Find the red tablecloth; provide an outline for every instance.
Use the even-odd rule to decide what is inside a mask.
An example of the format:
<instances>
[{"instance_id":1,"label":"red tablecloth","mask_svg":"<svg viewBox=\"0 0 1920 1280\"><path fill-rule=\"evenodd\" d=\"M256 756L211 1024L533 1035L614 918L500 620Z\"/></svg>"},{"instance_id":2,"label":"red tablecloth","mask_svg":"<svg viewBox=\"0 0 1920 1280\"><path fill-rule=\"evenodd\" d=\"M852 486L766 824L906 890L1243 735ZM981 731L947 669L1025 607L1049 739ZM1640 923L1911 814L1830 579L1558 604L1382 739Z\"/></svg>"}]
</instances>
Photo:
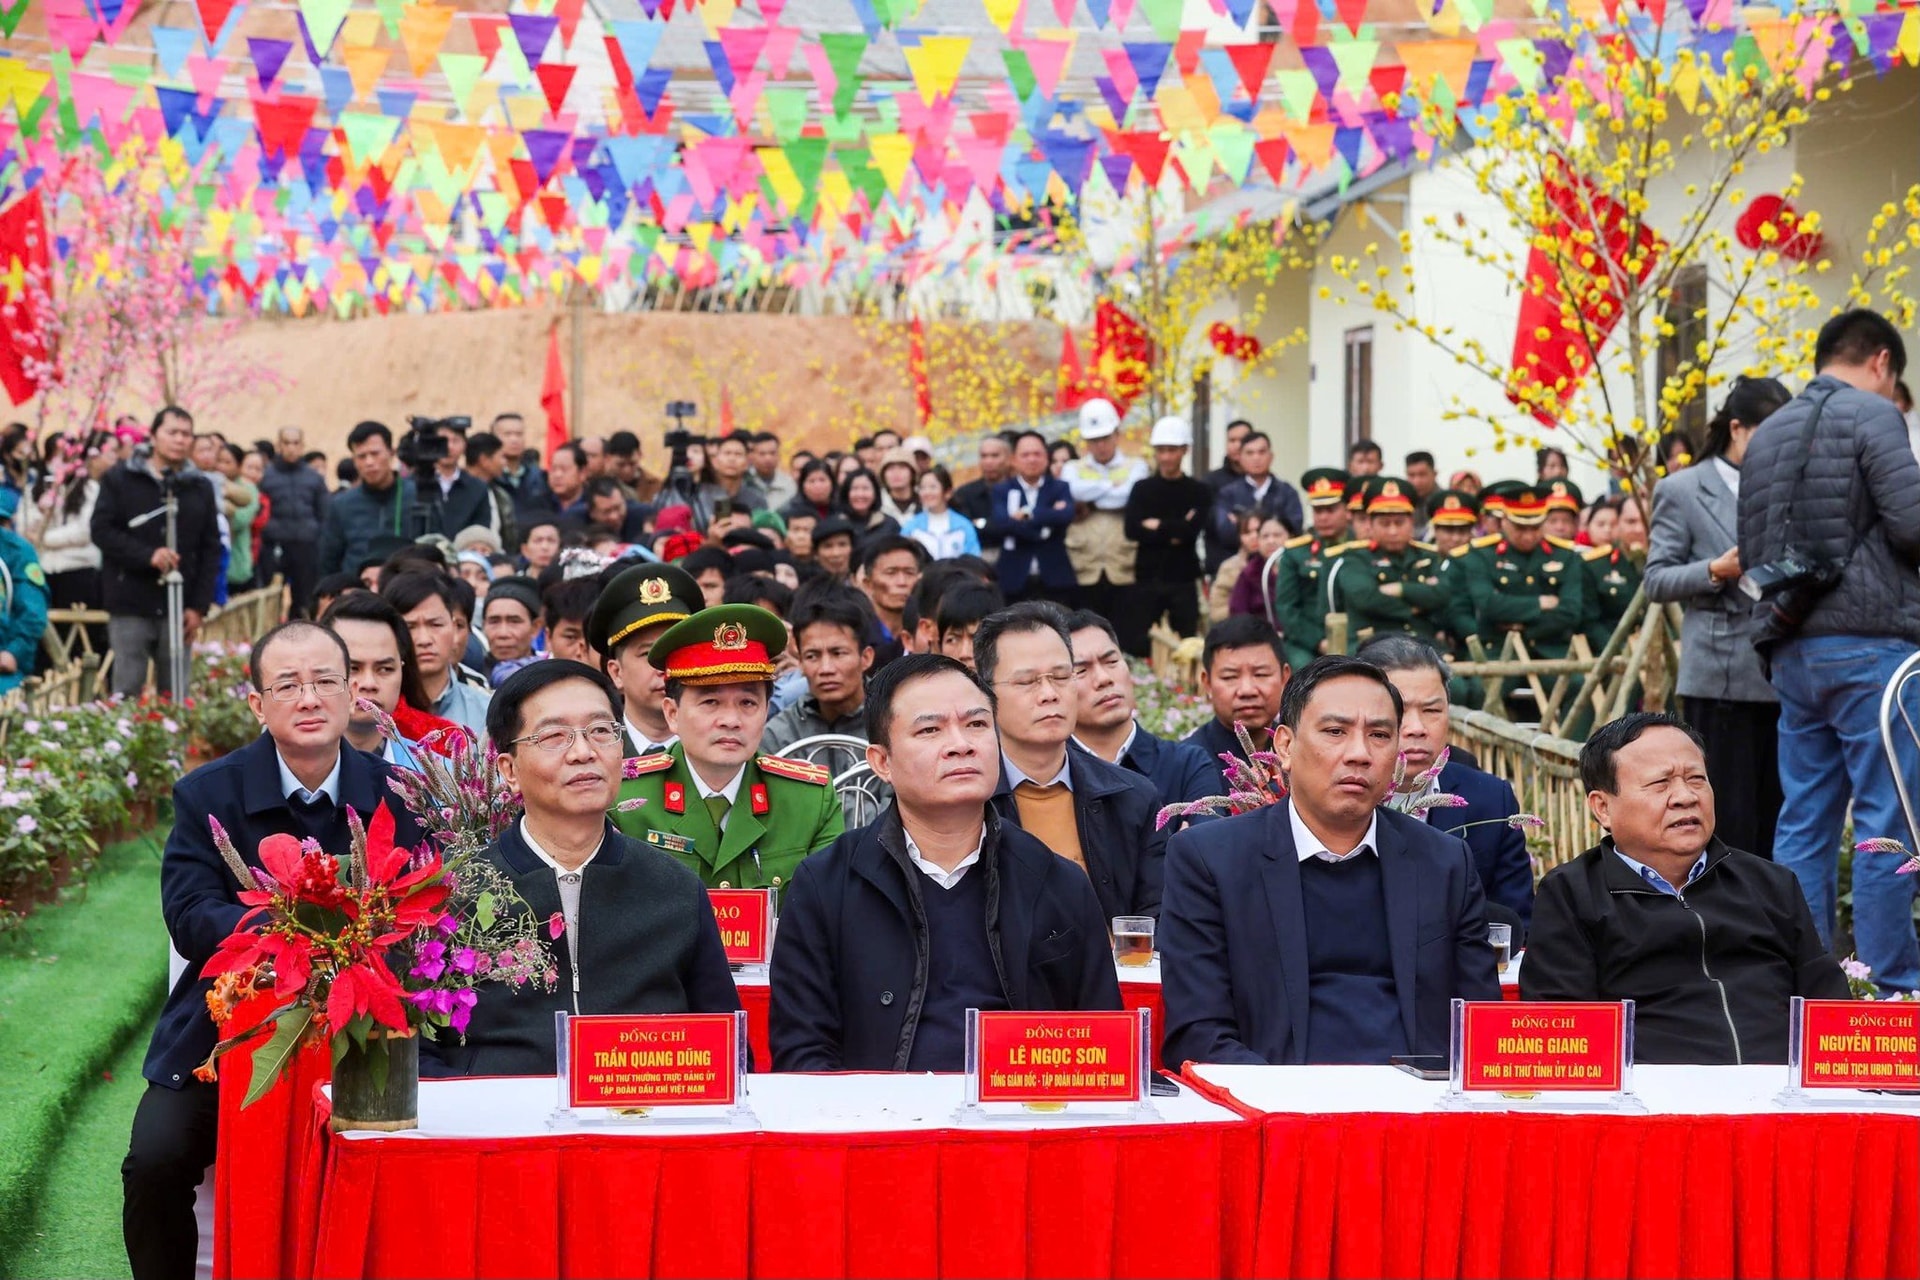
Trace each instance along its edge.
<instances>
[{"instance_id":1,"label":"red tablecloth","mask_svg":"<svg viewBox=\"0 0 1920 1280\"><path fill-rule=\"evenodd\" d=\"M771 1071L772 1061L769 1034L770 987L737 982L737 990L748 1017L749 1039L756 1071ZM1160 1045L1164 1032L1164 1009L1159 982L1121 981L1120 989L1125 1007L1130 1010L1149 1008L1152 1012L1152 1061L1154 1069L1161 1070Z\"/></svg>"},{"instance_id":2,"label":"red tablecloth","mask_svg":"<svg viewBox=\"0 0 1920 1280\"><path fill-rule=\"evenodd\" d=\"M316 1085L330 1079L330 1057L323 1047L315 1046L299 1054L287 1077L249 1108L240 1106L251 1081L253 1053L264 1039L234 1051L219 1061L219 1132L214 1179L213 1275L219 1280L235 1277L245 1280L298 1274L301 1241L310 1240L318 1204L317 1188L310 1179L313 1097ZM238 1008L230 1030L235 1033L257 1024L271 1009L272 1001L255 999Z\"/></svg>"},{"instance_id":3,"label":"red tablecloth","mask_svg":"<svg viewBox=\"0 0 1920 1280\"><path fill-rule=\"evenodd\" d=\"M343 1139L323 1134L324 1168L312 1275L322 1277L405 1276L1233 1276L1247 1273L1258 1183L1259 1129L1253 1122L1235 1122L1012 1132L944 1130L875 1134L749 1134L712 1136L572 1135L491 1140Z\"/></svg>"}]
</instances>

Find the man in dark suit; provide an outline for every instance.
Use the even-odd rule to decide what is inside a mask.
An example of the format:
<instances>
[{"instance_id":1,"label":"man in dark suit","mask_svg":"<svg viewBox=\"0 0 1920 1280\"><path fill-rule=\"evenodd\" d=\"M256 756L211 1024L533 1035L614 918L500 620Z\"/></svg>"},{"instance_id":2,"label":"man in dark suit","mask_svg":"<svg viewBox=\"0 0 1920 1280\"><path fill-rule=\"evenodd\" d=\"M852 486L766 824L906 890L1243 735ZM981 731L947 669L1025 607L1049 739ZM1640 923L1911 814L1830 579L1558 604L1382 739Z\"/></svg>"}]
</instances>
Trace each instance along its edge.
<instances>
[{"instance_id":1,"label":"man in dark suit","mask_svg":"<svg viewBox=\"0 0 1920 1280\"><path fill-rule=\"evenodd\" d=\"M1287 690L1273 747L1292 786L1287 800L1180 833L1170 844L1160 933L1167 1026L1162 1058L1170 1064L1193 1061L1253 1064L1386 1063L1395 1055L1448 1053L1451 1000L1500 998L1479 880L1464 842L1381 806L1392 783L1402 709L1398 692L1380 669L1345 656L1325 656L1294 677Z\"/></svg>"},{"instance_id":2,"label":"man in dark suit","mask_svg":"<svg viewBox=\"0 0 1920 1280\"><path fill-rule=\"evenodd\" d=\"M997 570L1002 590L1009 602L1065 595L1073 591L1078 582L1064 541L1076 509L1069 485L1049 475L1047 442L1038 432L1028 431L1017 437L1013 454L1014 474L993 487L981 542L999 548Z\"/></svg>"},{"instance_id":3,"label":"man in dark suit","mask_svg":"<svg viewBox=\"0 0 1920 1280\"><path fill-rule=\"evenodd\" d=\"M1167 833L1154 822L1162 801L1158 792L1148 780L1071 744L1078 698L1066 611L1047 601L1032 601L1010 607L982 621L974 637L975 670L994 692L1003 769L991 803L1002 818L1040 839L1050 850L1085 868L1108 918L1124 915L1158 916Z\"/></svg>"},{"instance_id":4,"label":"man in dark suit","mask_svg":"<svg viewBox=\"0 0 1920 1280\"><path fill-rule=\"evenodd\" d=\"M1208 795L1225 792L1221 753L1245 756L1233 726L1245 725L1258 750L1267 748L1291 673L1280 636L1264 618L1254 615L1236 615L1212 626L1207 633L1202 650L1201 690L1213 707L1215 716L1182 740L1204 752L1210 771Z\"/></svg>"},{"instance_id":5,"label":"man in dark suit","mask_svg":"<svg viewBox=\"0 0 1920 1280\"><path fill-rule=\"evenodd\" d=\"M1531 922L1534 892L1532 863L1523 832L1510 821L1521 811L1511 784L1449 755L1449 761L1426 791L1454 795L1467 802L1463 807L1429 808L1418 815L1436 830L1456 835L1468 842L1488 902L1512 911L1523 929ZM1450 669L1429 642L1410 635L1392 634L1376 638L1361 648L1356 656L1383 669L1400 693L1405 708L1401 724L1401 752L1405 759L1403 786L1409 790L1448 745Z\"/></svg>"},{"instance_id":6,"label":"man in dark suit","mask_svg":"<svg viewBox=\"0 0 1920 1280\"><path fill-rule=\"evenodd\" d=\"M140 1280L193 1276L197 1249L194 1191L215 1154L219 1089L195 1074L216 1045L216 1030L205 1003L211 984L200 971L248 910L238 899L240 887L214 846L210 820L218 819L247 863L258 866L258 845L270 834L310 837L343 858L349 846L348 809L366 823L384 802L394 815L396 844L413 846L424 838L415 820L389 792L387 764L342 742L349 722L349 652L335 632L300 620L271 630L252 649L250 706L266 731L251 744L182 778L174 790L175 818L162 863L162 909L174 948L189 962L162 1011L142 1070L148 1086L138 1106L123 1170L123 1229L132 1272Z\"/></svg>"},{"instance_id":7,"label":"man in dark suit","mask_svg":"<svg viewBox=\"0 0 1920 1280\"><path fill-rule=\"evenodd\" d=\"M488 733L502 779L523 797L524 815L481 855L510 880L533 918L544 921L559 913L565 925L552 950L559 981L553 987L484 985L461 1041L435 1039L423 1045L423 1072L450 1075L551 1075L556 1069L555 1014L725 1013L740 1007L714 915L698 878L658 846L622 834L607 818L622 783L619 695L607 677L584 664L551 658L521 669L504 681L488 708Z\"/></svg>"},{"instance_id":8,"label":"man in dark suit","mask_svg":"<svg viewBox=\"0 0 1920 1280\"><path fill-rule=\"evenodd\" d=\"M1157 789L1162 805L1197 800L1212 795L1218 772L1199 747L1158 737L1137 723L1133 677L1112 624L1096 613L1080 609L1069 617L1076 685L1075 743L1100 759L1129 770L1147 779Z\"/></svg>"},{"instance_id":9,"label":"man in dark suit","mask_svg":"<svg viewBox=\"0 0 1920 1280\"><path fill-rule=\"evenodd\" d=\"M868 688L868 764L894 789L895 801L872 825L846 834L801 864L786 892L771 964L770 1040L777 1071L958 1071L964 1069L966 1009L1111 1010L1122 1008L1102 907L1083 872L995 813L988 803L1000 771L991 692L965 668L945 657L912 653L883 668Z\"/></svg>"}]
</instances>

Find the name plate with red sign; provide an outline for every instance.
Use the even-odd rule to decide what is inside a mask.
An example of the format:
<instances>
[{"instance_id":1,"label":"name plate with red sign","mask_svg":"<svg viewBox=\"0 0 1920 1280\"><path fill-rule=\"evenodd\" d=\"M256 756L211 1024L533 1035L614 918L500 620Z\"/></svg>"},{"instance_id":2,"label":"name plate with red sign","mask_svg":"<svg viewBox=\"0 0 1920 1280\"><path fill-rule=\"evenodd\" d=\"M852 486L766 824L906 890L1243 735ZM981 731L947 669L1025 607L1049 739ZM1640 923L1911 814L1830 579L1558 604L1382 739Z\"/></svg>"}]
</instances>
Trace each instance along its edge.
<instances>
[{"instance_id":1,"label":"name plate with red sign","mask_svg":"<svg viewBox=\"0 0 1920 1280\"><path fill-rule=\"evenodd\" d=\"M1601 1095L1616 1100L1630 1093L1632 1002L1455 1002L1451 1090L1453 1095L1498 1095L1502 1105L1552 1094L1552 1106L1567 1106L1564 1094Z\"/></svg>"},{"instance_id":2,"label":"name plate with red sign","mask_svg":"<svg viewBox=\"0 0 1920 1280\"><path fill-rule=\"evenodd\" d=\"M716 918L727 960L731 964L766 964L769 960L772 934L773 906L773 890L762 889L708 889L708 896Z\"/></svg>"},{"instance_id":3,"label":"name plate with red sign","mask_svg":"<svg viewBox=\"0 0 1920 1280\"><path fill-rule=\"evenodd\" d=\"M1801 1090L1851 1089L1896 1090L1920 1095L1920 1004L1901 1002L1793 999L1791 1014L1790 1085Z\"/></svg>"},{"instance_id":4,"label":"name plate with red sign","mask_svg":"<svg viewBox=\"0 0 1920 1280\"><path fill-rule=\"evenodd\" d=\"M991 1104L1016 1104L1030 1109L1063 1110L1071 1104L1117 1104L1122 1108L1138 1107L1148 1102L1148 1047L1151 1043L1150 1010L1062 1012L967 1011L967 1112Z\"/></svg>"},{"instance_id":5,"label":"name plate with red sign","mask_svg":"<svg viewBox=\"0 0 1920 1280\"><path fill-rule=\"evenodd\" d=\"M571 1015L556 1014L562 1106L567 1109L612 1109L643 1114L652 1108L707 1107L731 1108L740 1104L743 1092L745 1017L743 1013L664 1015Z\"/></svg>"}]
</instances>

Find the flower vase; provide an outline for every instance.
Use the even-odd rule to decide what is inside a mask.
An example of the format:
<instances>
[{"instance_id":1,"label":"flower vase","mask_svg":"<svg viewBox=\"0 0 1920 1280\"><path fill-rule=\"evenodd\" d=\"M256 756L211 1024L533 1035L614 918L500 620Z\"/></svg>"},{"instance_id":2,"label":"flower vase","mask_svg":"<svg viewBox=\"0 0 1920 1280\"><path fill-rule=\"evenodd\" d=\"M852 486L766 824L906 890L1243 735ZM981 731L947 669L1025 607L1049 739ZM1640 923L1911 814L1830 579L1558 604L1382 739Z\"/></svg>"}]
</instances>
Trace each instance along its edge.
<instances>
[{"instance_id":1,"label":"flower vase","mask_svg":"<svg viewBox=\"0 0 1920 1280\"><path fill-rule=\"evenodd\" d=\"M342 1034L335 1041L346 1046L333 1065L331 1131L369 1131L391 1132L416 1128L419 1075L419 1037L412 1029L402 1034L378 1028L369 1034L364 1049Z\"/></svg>"}]
</instances>

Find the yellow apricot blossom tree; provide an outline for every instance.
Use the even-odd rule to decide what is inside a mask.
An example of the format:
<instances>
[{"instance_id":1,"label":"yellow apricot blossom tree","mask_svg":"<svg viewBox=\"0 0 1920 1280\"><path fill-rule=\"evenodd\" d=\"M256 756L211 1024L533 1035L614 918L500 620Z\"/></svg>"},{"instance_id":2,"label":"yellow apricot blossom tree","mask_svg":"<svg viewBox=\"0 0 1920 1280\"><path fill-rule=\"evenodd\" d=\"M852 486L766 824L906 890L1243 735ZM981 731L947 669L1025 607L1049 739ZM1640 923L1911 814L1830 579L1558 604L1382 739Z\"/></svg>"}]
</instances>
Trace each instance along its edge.
<instances>
[{"instance_id":1,"label":"yellow apricot blossom tree","mask_svg":"<svg viewBox=\"0 0 1920 1280\"><path fill-rule=\"evenodd\" d=\"M1753 13L1723 40L1681 41L1630 0L1602 27L1562 18L1531 47L1566 49L1566 65L1549 76L1539 64L1519 68L1525 88L1465 114L1450 108L1423 111L1422 128L1505 217L1487 222L1432 217L1400 231L1398 246L1329 259L1329 267L1362 301L1496 385L1508 404L1496 409L1457 398L1442 413L1488 424L1499 447L1540 445L1542 424L1557 426L1554 441L1606 469L1645 503L1661 466L1654 445L1664 433L1701 421L1713 389L1738 374L1799 378L1810 374L1813 339L1823 318L1843 306L1876 306L1902 328L1913 325L1916 305L1905 289L1920 238L1920 186L1874 212L1851 265L1829 260L1819 212L1794 207L1807 193L1797 173L1779 191L1749 192L1752 169L1787 148L1814 111L1853 85L1845 56L1828 68L1837 12ZM1463 257L1521 301L1514 350L1496 350L1447 321L1447 300L1416 293L1415 243Z\"/></svg>"}]
</instances>

